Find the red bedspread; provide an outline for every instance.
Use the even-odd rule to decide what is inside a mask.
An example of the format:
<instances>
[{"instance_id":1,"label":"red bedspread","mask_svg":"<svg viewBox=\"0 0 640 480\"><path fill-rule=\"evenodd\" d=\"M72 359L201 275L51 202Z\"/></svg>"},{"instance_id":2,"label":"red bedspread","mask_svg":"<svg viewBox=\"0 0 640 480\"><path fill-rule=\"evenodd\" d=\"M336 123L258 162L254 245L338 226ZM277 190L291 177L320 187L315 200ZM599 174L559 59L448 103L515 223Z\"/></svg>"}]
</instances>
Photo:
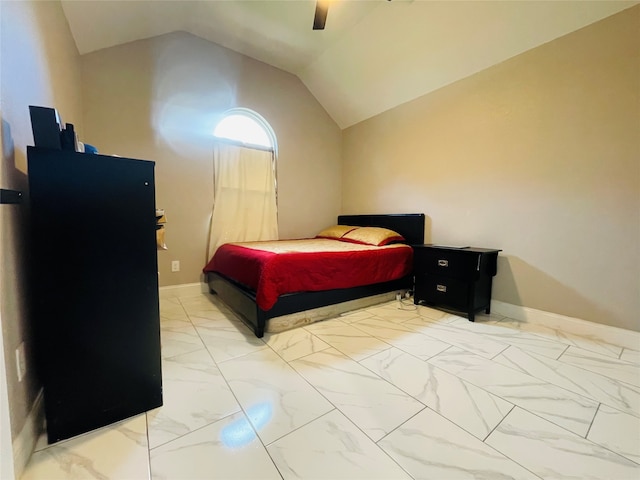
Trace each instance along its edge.
<instances>
[{"instance_id":1,"label":"red bedspread","mask_svg":"<svg viewBox=\"0 0 640 480\"><path fill-rule=\"evenodd\" d=\"M221 246L204 269L204 272L217 272L250 288L256 292L256 302L261 309L266 311L272 308L281 294L309 291L318 291L367 285L399 279L411 273L412 267L413 249L406 245L368 246L327 239L304 239L269 242L254 242L227 244Z\"/></svg>"}]
</instances>

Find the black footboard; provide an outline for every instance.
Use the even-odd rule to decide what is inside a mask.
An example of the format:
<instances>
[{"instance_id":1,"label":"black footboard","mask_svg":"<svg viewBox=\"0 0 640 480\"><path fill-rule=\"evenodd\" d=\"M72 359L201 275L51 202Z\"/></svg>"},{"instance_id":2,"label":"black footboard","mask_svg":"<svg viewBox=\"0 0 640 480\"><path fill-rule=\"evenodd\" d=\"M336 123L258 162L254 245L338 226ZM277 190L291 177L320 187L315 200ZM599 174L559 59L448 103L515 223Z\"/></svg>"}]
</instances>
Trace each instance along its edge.
<instances>
[{"instance_id":1,"label":"black footboard","mask_svg":"<svg viewBox=\"0 0 640 480\"><path fill-rule=\"evenodd\" d=\"M413 284L413 277L409 276L393 281L357 287L314 292L305 292L282 295L271 310L265 311L257 306L254 292L228 278L216 273L207 273L208 285L212 292L218 294L222 301L226 304L246 322L253 328L255 335L259 338L263 337L268 319L280 316L304 311L366 297L382 294L396 290L411 289Z\"/></svg>"}]
</instances>

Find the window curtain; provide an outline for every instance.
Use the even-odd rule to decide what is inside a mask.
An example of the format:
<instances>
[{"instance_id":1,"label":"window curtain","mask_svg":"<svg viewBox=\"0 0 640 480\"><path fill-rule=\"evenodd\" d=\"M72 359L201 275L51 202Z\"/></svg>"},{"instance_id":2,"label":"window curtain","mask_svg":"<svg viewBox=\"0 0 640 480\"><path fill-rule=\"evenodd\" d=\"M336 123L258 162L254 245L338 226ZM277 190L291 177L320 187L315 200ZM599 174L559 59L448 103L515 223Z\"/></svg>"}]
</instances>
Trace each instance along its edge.
<instances>
[{"instance_id":1,"label":"window curtain","mask_svg":"<svg viewBox=\"0 0 640 480\"><path fill-rule=\"evenodd\" d=\"M223 142L215 142L214 147L213 165L214 177L214 201L211 219L208 253L210 259L220 245L229 242L268 240L278 239L275 172L273 151L255 149Z\"/></svg>"}]
</instances>

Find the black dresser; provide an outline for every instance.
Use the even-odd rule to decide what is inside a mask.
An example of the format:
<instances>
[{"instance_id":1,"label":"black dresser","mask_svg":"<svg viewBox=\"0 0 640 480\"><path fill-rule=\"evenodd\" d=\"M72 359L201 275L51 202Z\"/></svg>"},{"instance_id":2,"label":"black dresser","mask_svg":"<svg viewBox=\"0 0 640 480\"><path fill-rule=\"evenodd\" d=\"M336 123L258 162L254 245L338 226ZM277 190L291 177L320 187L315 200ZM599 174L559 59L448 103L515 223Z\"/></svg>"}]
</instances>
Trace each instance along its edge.
<instances>
[{"instance_id":1,"label":"black dresser","mask_svg":"<svg viewBox=\"0 0 640 480\"><path fill-rule=\"evenodd\" d=\"M154 162L93 154L28 147L28 172L31 214L31 289L30 298L38 372L43 385L48 438L51 443L127 418L162 405L160 335L155 217Z\"/></svg>"},{"instance_id":2,"label":"black dresser","mask_svg":"<svg viewBox=\"0 0 640 480\"><path fill-rule=\"evenodd\" d=\"M476 313L483 310L488 314L490 310L492 280L497 272L497 255L502 250L471 247L463 248L458 248L430 245L413 245L414 251L414 270L415 280L414 303L435 306L440 306L452 310L465 313L470 321L474 321Z\"/></svg>"}]
</instances>

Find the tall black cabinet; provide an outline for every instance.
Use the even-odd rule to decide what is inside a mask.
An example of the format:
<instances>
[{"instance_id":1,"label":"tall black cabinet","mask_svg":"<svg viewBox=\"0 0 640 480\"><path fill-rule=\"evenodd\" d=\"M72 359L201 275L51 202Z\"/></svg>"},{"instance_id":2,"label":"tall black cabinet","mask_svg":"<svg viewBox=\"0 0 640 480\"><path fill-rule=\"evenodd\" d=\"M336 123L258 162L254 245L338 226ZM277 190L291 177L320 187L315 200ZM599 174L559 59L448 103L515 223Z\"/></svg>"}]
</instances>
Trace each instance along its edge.
<instances>
[{"instance_id":1,"label":"tall black cabinet","mask_svg":"<svg viewBox=\"0 0 640 480\"><path fill-rule=\"evenodd\" d=\"M31 302L39 374L43 384L48 437L50 443L65 439L160 406L162 398L158 287L155 227L154 162L116 157L28 147L28 168L32 230L31 256L32 266Z\"/></svg>"}]
</instances>

